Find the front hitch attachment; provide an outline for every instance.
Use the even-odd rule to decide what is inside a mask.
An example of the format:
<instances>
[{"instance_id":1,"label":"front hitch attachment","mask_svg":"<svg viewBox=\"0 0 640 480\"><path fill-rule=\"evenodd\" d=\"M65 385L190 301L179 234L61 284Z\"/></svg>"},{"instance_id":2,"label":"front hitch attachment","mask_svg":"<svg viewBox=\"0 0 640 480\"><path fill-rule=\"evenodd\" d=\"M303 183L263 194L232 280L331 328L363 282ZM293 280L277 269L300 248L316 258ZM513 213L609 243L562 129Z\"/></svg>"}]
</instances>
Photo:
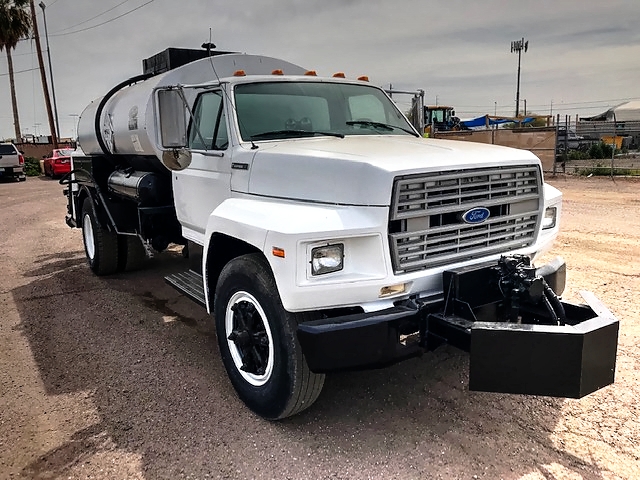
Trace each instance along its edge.
<instances>
[{"instance_id":1,"label":"front hitch attachment","mask_svg":"<svg viewBox=\"0 0 640 480\"><path fill-rule=\"evenodd\" d=\"M469 389L476 391L539 395L574 398L580 398L612 383L614 379L619 322L607 308L590 292L580 292L587 305L577 305L561 301L557 295L564 289L565 265L561 259L537 270L531 266L527 256L502 257L497 266L461 268L444 273L445 305L443 312L427 315L424 340L426 348L432 349L443 343L448 343L470 352Z\"/></svg>"}]
</instances>

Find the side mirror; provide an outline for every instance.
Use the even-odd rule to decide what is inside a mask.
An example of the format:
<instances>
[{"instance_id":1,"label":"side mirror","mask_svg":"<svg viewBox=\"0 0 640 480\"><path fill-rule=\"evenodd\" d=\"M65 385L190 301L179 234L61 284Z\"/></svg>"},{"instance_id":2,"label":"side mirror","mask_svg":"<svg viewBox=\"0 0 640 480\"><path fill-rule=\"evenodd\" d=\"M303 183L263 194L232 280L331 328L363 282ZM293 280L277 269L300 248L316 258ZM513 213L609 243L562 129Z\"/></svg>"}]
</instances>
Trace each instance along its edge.
<instances>
[{"instance_id":1,"label":"side mirror","mask_svg":"<svg viewBox=\"0 0 640 480\"><path fill-rule=\"evenodd\" d=\"M162 161L165 166L171 170L181 170L188 167L191 162L191 157L190 152L186 149L187 143L186 102L181 90L173 89L171 90L158 90L157 94L158 120L160 139L160 145L163 150Z\"/></svg>"},{"instance_id":2,"label":"side mirror","mask_svg":"<svg viewBox=\"0 0 640 480\"><path fill-rule=\"evenodd\" d=\"M163 148L182 148L186 146L186 132L187 128L186 123L185 107L183 102L183 98L178 90L158 90L158 105L160 133L161 144Z\"/></svg>"}]
</instances>

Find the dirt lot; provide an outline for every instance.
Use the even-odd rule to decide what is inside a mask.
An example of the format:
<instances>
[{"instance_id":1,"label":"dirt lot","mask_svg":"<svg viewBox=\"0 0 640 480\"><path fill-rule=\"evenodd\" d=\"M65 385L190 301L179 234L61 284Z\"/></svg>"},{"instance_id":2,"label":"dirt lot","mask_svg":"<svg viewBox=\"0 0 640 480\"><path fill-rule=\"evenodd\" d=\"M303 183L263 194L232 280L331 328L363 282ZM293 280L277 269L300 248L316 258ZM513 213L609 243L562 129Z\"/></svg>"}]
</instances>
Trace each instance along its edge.
<instances>
[{"instance_id":1,"label":"dirt lot","mask_svg":"<svg viewBox=\"0 0 640 480\"><path fill-rule=\"evenodd\" d=\"M616 384L581 400L474 393L467 390L468 357L450 346L384 370L328 376L321 399L308 411L285 421L272 424L252 415L238 400L224 372L206 312L162 283L163 273L180 269L182 259L176 252L157 256L144 271L102 279L91 275L85 264L81 234L64 226L65 201L57 182L30 177L26 183L0 183L0 391L0 478L69 479L212 479L390 479L394 478L495 479L640 479L640 297L640 183L625 180L562 178L550 180L565 193L562 233L552 254L564 255L569 267L567 296L577 300L578 289L593 290L621 321Z\"/></svg>"}]
</instances>

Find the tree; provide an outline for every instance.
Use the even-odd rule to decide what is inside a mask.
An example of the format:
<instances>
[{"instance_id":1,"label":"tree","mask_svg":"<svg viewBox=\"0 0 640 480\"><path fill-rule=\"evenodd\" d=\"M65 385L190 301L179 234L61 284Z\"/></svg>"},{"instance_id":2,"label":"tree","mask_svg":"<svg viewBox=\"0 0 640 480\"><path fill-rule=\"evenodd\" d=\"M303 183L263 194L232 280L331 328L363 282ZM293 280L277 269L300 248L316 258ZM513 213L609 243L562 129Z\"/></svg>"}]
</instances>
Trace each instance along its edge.
<instances>
[{"instance_id":1,"label":"tree","mask_svg":"<svg viewBox=\"0 0 640 480\"><path fill-rule=\"evenodd\" d=\"M0 0L0 51L6 50L9 76L16 142L19 142L21 138L21 132L18 112L13 65L11 50L15 48L19 40L29 36L31 29L31 17L27 10L29 6L29 0Z\"/></svg>"}]
</instances>

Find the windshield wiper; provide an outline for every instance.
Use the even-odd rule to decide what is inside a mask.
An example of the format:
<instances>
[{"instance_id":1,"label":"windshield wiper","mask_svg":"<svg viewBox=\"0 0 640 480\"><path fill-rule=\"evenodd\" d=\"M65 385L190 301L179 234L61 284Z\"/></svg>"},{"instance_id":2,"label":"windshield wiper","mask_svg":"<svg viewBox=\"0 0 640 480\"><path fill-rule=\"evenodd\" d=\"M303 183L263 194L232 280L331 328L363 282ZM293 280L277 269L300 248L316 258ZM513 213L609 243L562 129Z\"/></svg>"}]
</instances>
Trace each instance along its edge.
<instances>
[{"instance_id":1,"label":"windshield wiper","mask_svg":"<svg viewBox=\"0 0 640 480\"><path fill-rule=\"evenodd\" d=\"M395 129L401 130L414 136L419 136L416 133L408 129L399 126L378 122L366 120L358 120L354 121L347 121L346 124L351 126L355 125L359 125L368 126L384 130L391 131Z\"/></svg>"},{"instance_id":2,"label":"windshield wiper","mask_svg":"<svg viewBox=\"0 0 640 480\"><path fill-rule=\"evenodd\" d=\"M340 138L344 138L346 136L344 134L335 132L313 131L304 130L288 129L282 129L284 130L279 130L263 132L255 134L250 137L252 140L256 140L271 137L277 138L278 137L291 135L292 136L298 136L302 137L307 136L331 136Z\"/></svg>"}]
</instances>

